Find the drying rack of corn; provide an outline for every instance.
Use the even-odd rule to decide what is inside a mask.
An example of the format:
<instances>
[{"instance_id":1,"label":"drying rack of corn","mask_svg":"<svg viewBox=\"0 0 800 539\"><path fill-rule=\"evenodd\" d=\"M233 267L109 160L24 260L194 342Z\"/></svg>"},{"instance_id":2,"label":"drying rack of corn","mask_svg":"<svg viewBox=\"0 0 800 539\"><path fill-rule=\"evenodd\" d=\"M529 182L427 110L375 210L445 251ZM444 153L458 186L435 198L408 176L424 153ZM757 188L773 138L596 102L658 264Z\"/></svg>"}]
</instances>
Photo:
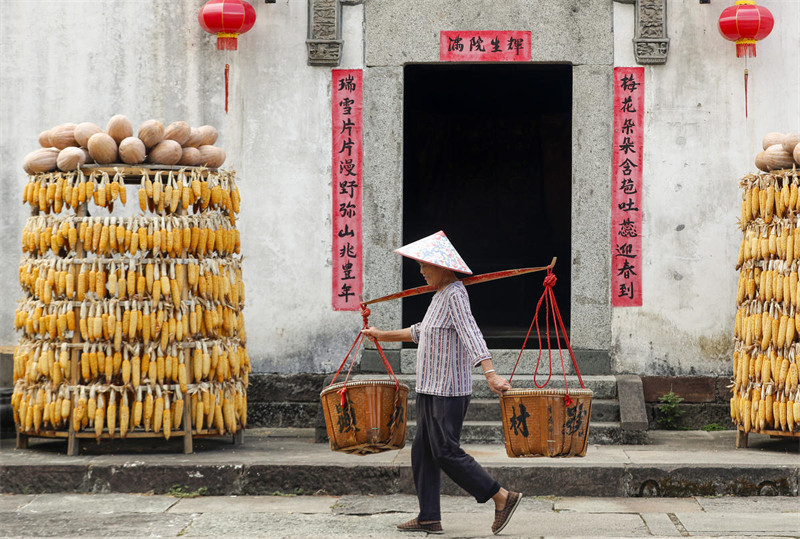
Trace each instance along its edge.
<instances>
[{"instance_id":1,"label":"drying rack of corn","mask_svg":"<svg viewBox=\"0 0 800 539\"><path fill-rule=\"evenodd\" d=\"M14 389L12 400L18 448L26 448L30 437L67 438L69 455L78 454L78 439L157 438L184 437L183 452L192 453L192 437L231 435L238 444L247 418L246 392L250 368L242 310L244 304L239 233L235 226L240 200L234 172L196 167L161 166L91 165L68 171L29 174L22 198L33 210L23 231L19 279L24 292L14 319L21 336L14 354ZM112 215L114 205L125 204L129 185L134 193L138 185L139 213L125 217Z\"/></svg>"},{"instance_id":2,"label":"drying rack of corn","mask_svg":"<svg viewBox=\"0 0 800 539\"><path fill-rule=\"evenodd\" d=\"M740 271L738 283L733 362L734 375L731 404L731 417L738 428L736 447L746 447L749 433L800 438L800 389L798 385L798 362L800 358L800 287L798 283L798 267L800 263L800 203L798 171L794 168L746 175L740 182L743 193L740 221L743 237L738 256L737 267Z\"/></svg>"}]
</instances>

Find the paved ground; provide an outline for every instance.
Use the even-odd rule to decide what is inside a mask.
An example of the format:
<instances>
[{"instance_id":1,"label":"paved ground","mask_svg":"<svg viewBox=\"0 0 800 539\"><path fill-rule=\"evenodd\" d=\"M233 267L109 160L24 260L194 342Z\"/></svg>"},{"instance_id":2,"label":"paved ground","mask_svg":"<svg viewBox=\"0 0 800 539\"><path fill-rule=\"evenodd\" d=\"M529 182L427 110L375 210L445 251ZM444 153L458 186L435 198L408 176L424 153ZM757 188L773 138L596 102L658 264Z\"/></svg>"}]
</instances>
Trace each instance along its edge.
<instances>
[{"instance_id":1,"label":"paved ground","mask_svg":"<svg viewBox=\"0 0 800 539\"><path fill-rule=\"evenodd\" d=\"M416 498L409 495L372 496L286 496L176 497L164 495L115 494L45 494L41 495L0 495L0 537L212 537L245 538L251 537L290 538L425 537L425 533L403 533L394 531L395 525L415 516ZM517 512L501 536L534 538L589 537L800 537L800 497L596 498L531 498L524 498ZM444 537L476 538L491 537L492 504L479 505L467 497L443 497Z\"/></svg>"}]
</instances>

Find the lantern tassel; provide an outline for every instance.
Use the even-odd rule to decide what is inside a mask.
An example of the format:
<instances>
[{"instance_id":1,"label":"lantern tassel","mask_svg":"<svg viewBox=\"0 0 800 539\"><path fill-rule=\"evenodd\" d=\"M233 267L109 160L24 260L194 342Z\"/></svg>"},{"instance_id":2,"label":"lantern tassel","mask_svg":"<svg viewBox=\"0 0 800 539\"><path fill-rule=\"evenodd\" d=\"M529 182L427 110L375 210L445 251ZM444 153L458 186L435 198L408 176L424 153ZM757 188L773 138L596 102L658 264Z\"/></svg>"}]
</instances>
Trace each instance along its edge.
<instances>
[{"instance_id":1,"label":"lantern tassel","mask_svg":"<svg viewBox=\"0 0 800 539\"><path fill-rule=\"evenodd\" d=\"M217 50L238 50L238 33L217 33Z\"/></svg>"},{"instance_id":2,"label":"lantern tassel","mask_svg":"<svg viewBox=\"0 0 800 539\"><path fill-rule=\"evenodd\" d=\"M225 109L226 115L228 112L229 88L229 77L230 65L226 63L224 72L225 86Z\"/></svg>"},{"instance_id":3,"label":"lantern tassel","mask_svg":"<svg viewBox=\"0 0 800 539\"><path fill-rule=\"evenodd\" d=\"M748 41L743 43L737 42L736 47L737 57L756 57L756 43L753 39L752 42Z\"/></svg>"}]
</instances>

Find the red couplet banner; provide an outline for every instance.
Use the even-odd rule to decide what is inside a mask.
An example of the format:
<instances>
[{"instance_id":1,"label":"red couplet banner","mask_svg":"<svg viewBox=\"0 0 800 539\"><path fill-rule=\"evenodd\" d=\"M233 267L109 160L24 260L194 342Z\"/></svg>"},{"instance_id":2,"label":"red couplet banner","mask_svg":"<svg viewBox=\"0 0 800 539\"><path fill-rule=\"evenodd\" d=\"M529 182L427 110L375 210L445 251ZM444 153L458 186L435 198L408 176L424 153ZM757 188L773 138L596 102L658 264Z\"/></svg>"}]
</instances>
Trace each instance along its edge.
<instances>
[{"instance_id":1,"label":"red couplet banner","mask_svg":"<svg viewBox=\"0 0 800 539\"><path fill-rule=\"evenodd\" d=\"M491 61L531 61L531 31L440 31L440 61L464 61L468 62Z\"/></svg>"},{"instance_id":2,"label":"red couplet banner","mask_svg":"<svg viewBox=\"0 0 800 539\"><path fill-rule=\"evenodd\" d=\"M614 121L612 175L612 307L642 306L642 231L643 227L642 188L644 93L644 67L616 67L614 71Z\"/></svg>"},{"instance_id":3,"label":"red couplet banner","mask_svg":"<svg viewBox=\"0 0 800 539\"><path fill-rule=\"evenodd\" d=\"M363 100L362 83L362 69L332 70L332 226L332 305L334 310L359 310L363 285L362 270L362 141L363 126L362 121Z\"/></svg>"}]
</instances>

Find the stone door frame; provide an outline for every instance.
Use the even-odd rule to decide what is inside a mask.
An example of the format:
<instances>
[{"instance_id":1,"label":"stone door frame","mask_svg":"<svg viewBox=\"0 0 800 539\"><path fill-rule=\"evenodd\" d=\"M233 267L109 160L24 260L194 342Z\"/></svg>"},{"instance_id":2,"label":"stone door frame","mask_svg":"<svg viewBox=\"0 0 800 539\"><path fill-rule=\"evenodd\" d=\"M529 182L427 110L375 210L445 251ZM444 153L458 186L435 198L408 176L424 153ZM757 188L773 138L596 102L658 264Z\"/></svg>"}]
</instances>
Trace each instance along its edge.
<instances>
[{"instance_id":1,"label":"stone door frame","mask_svg":"<svg viewBox=\"0 0 800 539\"><path fill-rule=\"evenodd\" d=\"M407 0L403 2L369 2L365 4L364 137L364 182L363 211L365 298L373 298L401 290L401 258L391 251L402 243L403 121L403 68L408 63L438 63L440 30L532 30L532 63L565 63L573 66L572 163L572 259L558 261L556 272L571 271L571 309L570 336L573 348L609 357L611 345L610 255L611 243L611 171L613 116L613 61L612 2L608 0L564 0L545 2L541 0L509 0L507 5L487 10L484 2L456 2L452 0ZM374 305L371 324L387 329L400 327L402 304L396 301ZM399 355L399 345L387 347ZM535 16L542 9L548 16Z\"/></svg>"}]
</instances>

